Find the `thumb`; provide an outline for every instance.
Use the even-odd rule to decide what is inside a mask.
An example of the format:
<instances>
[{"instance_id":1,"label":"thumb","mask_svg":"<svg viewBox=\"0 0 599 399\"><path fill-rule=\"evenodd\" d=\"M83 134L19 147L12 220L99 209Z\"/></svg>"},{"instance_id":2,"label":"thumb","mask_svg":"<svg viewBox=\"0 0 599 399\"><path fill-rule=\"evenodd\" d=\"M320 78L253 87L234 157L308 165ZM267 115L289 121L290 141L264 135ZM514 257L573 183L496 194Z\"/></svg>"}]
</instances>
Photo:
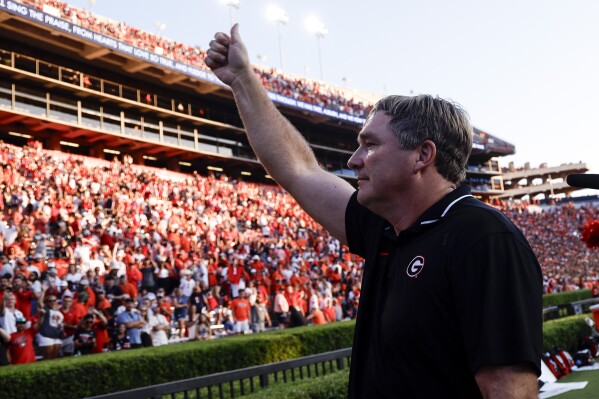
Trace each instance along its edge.
<instances>
[{"instance_id":1,"label":"thumb","mask_svg":"<svg viewBox=\"0 0 599 399\"><path fill-rule=\"evenodd\" d=\"M242 42L241 37L239 33L239 23L236 23L232 26L231 31L231 37L232 43L241 42Z\"/></svg>"}]
</instances>

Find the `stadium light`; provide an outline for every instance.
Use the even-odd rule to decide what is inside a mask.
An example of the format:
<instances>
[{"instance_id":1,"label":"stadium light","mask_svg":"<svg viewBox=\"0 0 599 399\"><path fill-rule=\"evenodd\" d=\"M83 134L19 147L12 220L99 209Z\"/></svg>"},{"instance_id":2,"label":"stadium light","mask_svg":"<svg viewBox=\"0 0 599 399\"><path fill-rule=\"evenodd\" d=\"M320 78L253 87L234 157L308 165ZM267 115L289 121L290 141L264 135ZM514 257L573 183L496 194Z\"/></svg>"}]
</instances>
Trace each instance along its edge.
<instances>
[{"instance_id":1,"label":"stadium light","mask_svg":"<svg viewBox=\"0 0 599 399\"><path fill-rule=\"evenodd\" d=\"M223 172L223 168L211 166L207 166L207 169L210 170L219 172Z\"/></svg>"},{"instance_id":2,"label":"stadium light","mask_svg":"<svg viewBox=\"0 0 599 399\"><path fill-rule=\"evenodd\" d=\"M156 157L144 155L143 158L143 159L148 160L156 161L157 159Z\"/></svg>"},{"instance_id":3,"label":"stadium light","mask_svg":"<svg viewBox=\"0 0 599 399\"><path fill-rule=\"evenodd\" d=\"M265 55L261 54L257 54L256 57L261 64L265 64L268 57Z\"/></svg>"},{"instance_id":4,"label":"stadium light","mask_svg":"<svg viewBox=\"0 0 599 399\"><path fill-rule=\"evenodd\" d=\"M267 18L271 21L276 23L277 25L278 43L279 47L280 65L282 71L284 67L283 59L282 42L282 37L281 26L286 24L290 20L285 10L273 4L272 4L267 7L266 12Z\"/></svg>"},{"instance_id":5,"label":"stadium light","mask_svg":"<svg viewBox=\"0 0 599 399\"><path fill-rule=\"evenodd\" d=\"M65 141L60 141L59 143L64 146L66 146L78 148L80 145L76 143Z\"/></svg>"},{"instance_id":6,"label":"stadium light","mask_svg":"<svg viewBox=\"0 0 599 399\"><path fill-rule=\"evenodd\" d=\"M162 30L163 32L166 28L166 23L159 21L157 21L156 20L155 25L158 31L158 35L161 36L162 36Z\"/></svg>"},{"instance_id":7,"label":"stadium light","mask_svg":"<svg viewBox=\"0 0 599 399\"><path fill-rule=\"evenodd\" d=\"M308 18L306 22L309 31L316 36L317 40L318 53L320 72L320 79L324 80L323 74L323 70L321 49L320 40L328 34L328 30L322 22L316 17L313 16Z\"/></svg>"},{"instance_id":8,"label":"stadium light","mask_svg":"<svg viewBox=\"0 0 599 399\"><path fill-rule=\"evenodd\" d=\"M116 150L109 149L105 149L102 151L106 153L118 155L122 153L121 152Z\"/></svg>"},{"instance_id":9,"label":"stadium light","mask_svg":"<svg viewBox=\"0 0 599 399\"><path fill-rule=\"evenodd\" d=\"M179 163L179 165L186 166L192 166L192 164L188 162L185 162L181 161L177 163Z\"/></svg>"},{"instance_id":10,"label":"stadium light","mask_svg":"<svg viewBox=\"0 0 599 399\"><path fill-rule=\"evenodd\" d=\"M221 0L221 2L225 5L229 7L229 16L230 24L232 27L233 23L233 8L238 9L239 9L240 5L240 0Z\"/></svg>"},{"instance_id":11,"label":"stadium light","mask_svg":"<svg viewBox=\"0 0 599 399\"><path fill-rule=\"evenodd\" d=\"M245 171L241 171L241 175L247 176L251 176L252 174L251 172Z\"/></svg>"},{"instance_id":12,"label":"stadium light","mask_svg":"<svg viewBox=\"0 0 599 399\"><path fill-rule=\"evenodd\" d=\"M13 136L25 138L32 138L32 136L28 134L19 133L17 132L12 132L12 131L8 133L8 134Z\"/></svg>"}]
</instances>

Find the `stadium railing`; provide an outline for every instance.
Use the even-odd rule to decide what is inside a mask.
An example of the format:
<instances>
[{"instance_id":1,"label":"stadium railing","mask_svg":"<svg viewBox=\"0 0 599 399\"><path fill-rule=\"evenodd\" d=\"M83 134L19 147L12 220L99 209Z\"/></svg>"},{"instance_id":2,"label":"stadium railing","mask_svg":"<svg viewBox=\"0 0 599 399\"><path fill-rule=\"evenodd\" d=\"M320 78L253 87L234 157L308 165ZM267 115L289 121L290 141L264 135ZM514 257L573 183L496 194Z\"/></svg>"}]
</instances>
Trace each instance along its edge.
<instances>
[{"instance_id":1,"label":"stadium railing","mask_svg":"<svg viewBox=\"0 0 599 399\"><path fill-rule=\"evenodd\" d=\"M206 396L212 398L216 389L216 396L221 399L228 397L234 397L236 390L241 395L246 395L246 385L249 385L249 393L255 392L257 387L254 381L257 377L259 388L266 388L269 384L269 377L273 376L275 383L281 379L285 383L299 379L309 378L345 369L350 363L352 347L280 362L246 368L194 378L108 394L91 397L87 399L134 399L161 398L165 395L189 397L191 393L200 398L200 389L206 388L208 392ZM228 390L224 389L228 384ZM238 388L234 387L237 382Z\"/></svg>"}]
</instances>

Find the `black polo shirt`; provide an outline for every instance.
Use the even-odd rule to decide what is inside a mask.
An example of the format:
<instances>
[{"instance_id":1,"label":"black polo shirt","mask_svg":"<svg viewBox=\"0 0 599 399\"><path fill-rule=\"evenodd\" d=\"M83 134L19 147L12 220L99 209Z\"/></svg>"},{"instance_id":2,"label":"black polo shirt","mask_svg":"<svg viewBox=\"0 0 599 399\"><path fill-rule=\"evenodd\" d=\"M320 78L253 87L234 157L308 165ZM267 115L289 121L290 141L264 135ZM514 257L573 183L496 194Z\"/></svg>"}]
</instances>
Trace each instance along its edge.
<instances>
[{"instance_id":1,"label":"black polo shirt","mask_svg":"<svg viewBox=\"0 0 599 399\"><path fill-rule=\"evenodd\" d=\"M437 398L476 398L481 397L474 375L479 368L489 365L506 365L523 362L533 364L539 375L542 346L542 274L536 257L524 236L504 214L472 197L469 186L461 186L424 212L412 226L397 235L389 223L357 203L357 191L352 197L346 209L346 232L350 251L366 259L352 357L350 380L350 397Z\"/></svg>"}]
</instances>

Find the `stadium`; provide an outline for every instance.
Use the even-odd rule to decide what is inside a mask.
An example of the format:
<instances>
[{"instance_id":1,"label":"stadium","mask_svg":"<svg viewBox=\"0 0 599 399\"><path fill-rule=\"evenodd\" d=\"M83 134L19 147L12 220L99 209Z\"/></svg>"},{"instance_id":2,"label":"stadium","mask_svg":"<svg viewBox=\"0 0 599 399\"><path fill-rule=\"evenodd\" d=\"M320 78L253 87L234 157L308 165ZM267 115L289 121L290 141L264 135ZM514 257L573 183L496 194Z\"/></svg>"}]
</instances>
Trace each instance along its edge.
<instances>
[{"instance_id":1,"label":"stadium","mask_svg":"<svg viewBox=\"0 0 599 399\"><path fill-rule=\"evenodd\" d=\"M71 385L61 380L60 370L84 369L90 375L72 384L75 397L100 395L264 364L271 365L299 357L351 347L351 333L359 301L363 262L315 222L267 175L249 144L232 92L204 65L205 51L51 0L0 1L0 156L2 160L2 273L3 307L17 308L30 326L42 322L34 308L51 294L62 303L66 292L83 312L75 317L71 308L61 308L75 347L64 355L65 343L42 348L30 341L31 352L13 355L14 363L40 363L38 375L22 366L4 366L0 384L6 397L36 397L35 386L51 389L55 397L69 397ZM599 197L570 198L574 189L565 183L566 175L589 171L585 163L518 169L511 165L503 169L501 158L515 153L515 145L475 127L472 152L468 161L467 180L474 196L506 213L525 234L541 264L545 295L570 293L566 301L547 311L547 315L587 314L599 295L599 255L581 240L585 224L599 218ZM322 167L357 187L357 178L346 162L358 147L356 138L374 101L370 96L254 65L254 69L277 108L306 139ZM262 303L267 312L261 329L274 330L274 303L281 290L289 307L301 310L279 327L298 327L296 336L272 336L272 349L259 334L248 334L220 354L204 353L209 357L238 357L247 349L249 358L238 362L228 359L215 366L183 371L176 363L186 364L185 351L205 351L199 344L230 341L211 339L236 334L240 296L247 296L247 304ZM144 315L147 325L167 325L148 332L148 342L119 342L116 312L132 303L137 307L154 306L157 315ZM91 346L80 344L78 328L90 311L100 327ZM110 372L141 373L135 364L150 367L160 361L166 364L152 376L121 378L112 384ZM328 324L328 331L343 338L311 347L313 324ZM165 348L143 348L140 357L111 353L132 345ZM12 385L20 370L34 382L21 391ZM295 339L307 346L288 357L284 354ZM84 356L68 357L74 354L101 353L83 365ZM177 300L195 296L202 303L195 306ZM230 397L244 393L244 382L237 389L230 385ZM214 379L210 382L223 396L222 380ZM278 352L264 358L252 352ZM334 359L342 366L347 352ZM287 381L286 371L273 379ZM161 372L172 365L178 373ZM196 285L183 286L190 278Z\"/></svg>"}]
</instances>

